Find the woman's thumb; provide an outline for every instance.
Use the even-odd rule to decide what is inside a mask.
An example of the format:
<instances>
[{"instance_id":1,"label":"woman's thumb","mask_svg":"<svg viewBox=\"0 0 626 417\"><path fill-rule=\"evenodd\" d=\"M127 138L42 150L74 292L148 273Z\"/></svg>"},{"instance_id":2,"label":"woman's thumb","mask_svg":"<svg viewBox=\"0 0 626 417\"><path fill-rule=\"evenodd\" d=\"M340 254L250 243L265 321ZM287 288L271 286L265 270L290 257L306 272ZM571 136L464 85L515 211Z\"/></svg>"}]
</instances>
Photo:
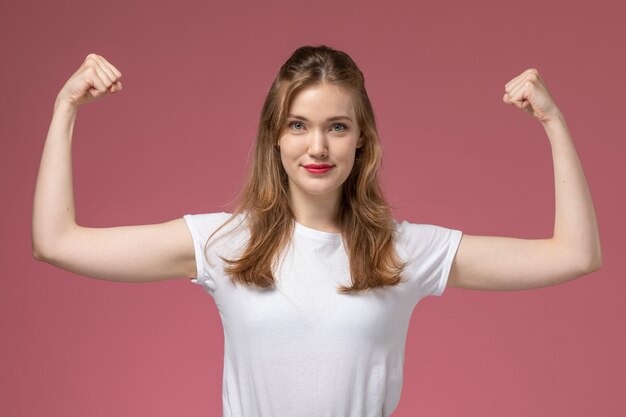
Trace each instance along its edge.
<instances>
[{"instance_id":1,"label":"woman's thumb","mask_svg":"<svg viewBox=\"0 0 626 417\"><path fill-rule=\"evenodd\" d=\"M112 94L118 92L122 89L122 85L121 81L117 81L110 86L109 90Z\"/></svg>"}]
</instances>

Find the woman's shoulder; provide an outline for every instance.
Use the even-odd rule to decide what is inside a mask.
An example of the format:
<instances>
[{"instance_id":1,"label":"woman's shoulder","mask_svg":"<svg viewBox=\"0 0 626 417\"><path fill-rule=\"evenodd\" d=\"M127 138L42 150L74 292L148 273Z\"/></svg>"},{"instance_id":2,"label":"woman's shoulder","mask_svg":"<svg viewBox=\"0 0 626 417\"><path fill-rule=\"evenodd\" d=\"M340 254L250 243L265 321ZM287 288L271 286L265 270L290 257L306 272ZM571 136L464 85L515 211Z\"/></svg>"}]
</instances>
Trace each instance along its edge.
<instances>
[{"instance_id":1,"label":"woman's shoulder","mask_svg":"<svg viewBox=\"0 0 626 417\"><path fill-rule=\"evenodd\" d=\"M459 230L435 224L427 223L420 223L410 222L406 220L399 221L394 219L393 222L398 243L405 245L413 245L418 244L421 246L427 246L439 241L444 241L456 238L462 232Z\"/></svg>"},{"instance_id":2,"label":"woman's shoulder","mask_svg":"<svg viewBox=\"0 0 626 417\"><path fill-rule=\"evenodd\" d=\"M240 213L234 216L229 212L211 212L209 213L185 214L183 217L187 223L190 229L195 229L201 236L205 237L211 234L223 225L225 226L220 230L225 233L232 231L242 224L245 220L245 214Z\"/></svg>"},{"instance_id":3,"label":"woman's shoulder","mask_svg":"<svg viewBox=\"0 0 626 417\"><path fill-rule=\"evenodd\" d=\"M206 213L185 214L184 217L189 217L193 219L196 223L205 225L209 225L214 223L223 222L227 220L232 217L232 213L224 212L210 212Z\"/></svg>"}]
</instances>

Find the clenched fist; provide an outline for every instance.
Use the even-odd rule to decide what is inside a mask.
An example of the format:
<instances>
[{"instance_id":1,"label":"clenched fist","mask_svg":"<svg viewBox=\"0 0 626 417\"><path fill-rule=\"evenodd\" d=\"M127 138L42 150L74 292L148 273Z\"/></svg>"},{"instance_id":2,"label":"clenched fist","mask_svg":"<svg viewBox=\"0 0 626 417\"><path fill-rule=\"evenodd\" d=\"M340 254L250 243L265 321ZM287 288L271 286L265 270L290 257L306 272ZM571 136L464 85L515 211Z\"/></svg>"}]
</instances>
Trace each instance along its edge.
<instances>
[{"instance_id":1,"label":"clenched fist","mask_svg":"<svg viewBox=\"0 0 626 417\"><path fill-rule=\"evenodd\" d=\"M122 85L119 79L123 74L119 71L103 57L92 53L87 56L85 60L75 73L67 81L57 96L57 102L64 102L77 109L84 104L94 101L104 96L118 92L122 89Z\"/></svg>"},{"instance_id":2,"label":"clenched fist","mask_svg":"<svg viewBox=\"0 0 626 417\"><path fill-rule=\"evenodd\" d=\"M503 101L508 104L512 104L524 110L539 120L540 122L545 123L557 117L560 112L555 103L541 77L536 69L532 68L525 71L510 81L505 86L505 93L503 97Z\"/></svg>"}]
</instances>

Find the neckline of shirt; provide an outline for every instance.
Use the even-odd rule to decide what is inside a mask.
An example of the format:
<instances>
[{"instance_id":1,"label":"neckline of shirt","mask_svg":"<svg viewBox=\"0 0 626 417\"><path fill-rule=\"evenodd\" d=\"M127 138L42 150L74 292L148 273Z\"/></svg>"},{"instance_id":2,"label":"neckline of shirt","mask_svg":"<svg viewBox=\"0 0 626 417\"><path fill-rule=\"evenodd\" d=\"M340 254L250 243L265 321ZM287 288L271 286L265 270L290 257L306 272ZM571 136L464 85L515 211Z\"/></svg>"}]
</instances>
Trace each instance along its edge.
<instances>
[{"instance_id":1,"label":"neckline of shirt","mask_svg":"<svg viewBox=\"0 0 626 417\"><path fill-rule=\"evenodd\" d=\"M322 231L305 226L298 222L294 220L295 225L294 230L299 234L323 240L334 242L339 242L343 239L341 233L328 232Z\"/></svg>"}]
</instances>

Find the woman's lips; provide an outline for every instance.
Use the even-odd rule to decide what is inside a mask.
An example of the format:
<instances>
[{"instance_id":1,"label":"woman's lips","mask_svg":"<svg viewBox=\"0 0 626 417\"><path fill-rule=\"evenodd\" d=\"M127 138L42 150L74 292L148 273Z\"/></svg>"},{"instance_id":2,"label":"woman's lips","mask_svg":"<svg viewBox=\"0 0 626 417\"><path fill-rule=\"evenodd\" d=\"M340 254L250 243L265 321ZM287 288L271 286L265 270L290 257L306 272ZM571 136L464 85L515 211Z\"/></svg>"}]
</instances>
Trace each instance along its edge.
<instances>
[{"instance_id":1,"label":"woman's lips","mask_svg":"<svg viewBox=\"0 0 626 417\"><path fill-rule=\"evenodd\" d=\"M310 164L302 167L305 169L309 172L315 174L321 174L325 173L329 171L333 168L333 166L327 165L322 165Z\"/></svg>"}]
</instances>

